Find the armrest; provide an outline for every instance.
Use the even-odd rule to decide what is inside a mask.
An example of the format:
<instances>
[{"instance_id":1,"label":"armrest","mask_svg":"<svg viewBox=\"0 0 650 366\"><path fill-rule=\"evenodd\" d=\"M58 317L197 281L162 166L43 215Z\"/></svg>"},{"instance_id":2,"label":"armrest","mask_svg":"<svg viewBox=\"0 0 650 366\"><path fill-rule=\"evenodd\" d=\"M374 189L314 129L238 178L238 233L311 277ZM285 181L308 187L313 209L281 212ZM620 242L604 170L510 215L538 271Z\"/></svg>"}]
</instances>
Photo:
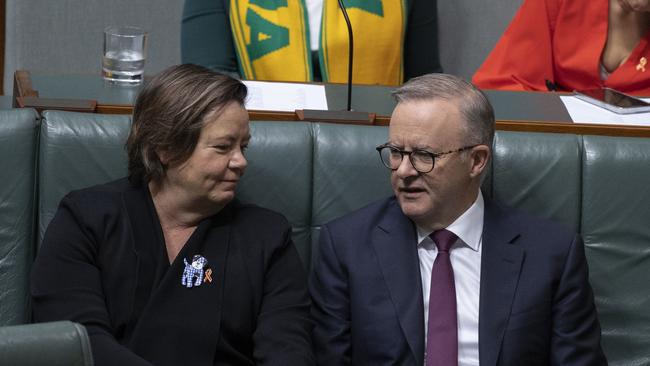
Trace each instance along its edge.
<instances>
[{"instance_id":1,"label":"armrest","mask_svg":"<svg viewBox=\"0 0 650 366\"><path fill-rule=\"evenodd\" d=\"M85 327L79 324L68 321L53 322L0 327L0 365L9 365L38 366L44 365L57 366L92 366L93 362L89 340Z\"/></svg>"}]
</instances>

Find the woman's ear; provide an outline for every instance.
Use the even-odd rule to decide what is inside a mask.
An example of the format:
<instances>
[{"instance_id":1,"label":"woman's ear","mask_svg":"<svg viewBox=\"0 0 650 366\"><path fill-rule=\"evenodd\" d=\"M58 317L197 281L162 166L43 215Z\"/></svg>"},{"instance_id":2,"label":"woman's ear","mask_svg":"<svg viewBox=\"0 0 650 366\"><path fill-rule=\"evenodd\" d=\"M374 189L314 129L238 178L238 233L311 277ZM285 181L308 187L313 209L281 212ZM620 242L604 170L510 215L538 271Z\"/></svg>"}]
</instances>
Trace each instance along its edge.
<instances>
[{"instance_id":1,"label":"woman's ear","mask_svg":"<svg viewBox=\"0 0 650 366\"><path fill-rule=\"evenodd\" d=\"M163 148L159 148L155 150L155 152L162 165L164 166L168 165L169 159L169 155L166 150L161 149Z\"/></svg>"}]
</instances>

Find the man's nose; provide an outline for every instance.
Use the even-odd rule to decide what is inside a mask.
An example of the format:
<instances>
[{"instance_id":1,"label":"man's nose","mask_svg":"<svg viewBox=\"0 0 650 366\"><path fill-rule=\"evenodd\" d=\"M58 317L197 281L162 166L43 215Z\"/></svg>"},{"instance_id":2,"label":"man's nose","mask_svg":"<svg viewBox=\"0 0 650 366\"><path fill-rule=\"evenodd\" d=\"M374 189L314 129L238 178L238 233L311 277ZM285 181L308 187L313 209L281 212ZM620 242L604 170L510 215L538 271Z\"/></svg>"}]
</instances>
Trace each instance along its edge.
<instances>
[{"instance_id":1,"label":"man's nose","mask_svg":"<svg viewBox=\"0 0 650 366\"><path fill-rule=\"evenodd\" d=\"M417 176L419 173L414 167L410 160L409 156L408 155L404 155L400 164L396 170L395 173L402 179L410 177Z\"/></svg>"}]
</instances>

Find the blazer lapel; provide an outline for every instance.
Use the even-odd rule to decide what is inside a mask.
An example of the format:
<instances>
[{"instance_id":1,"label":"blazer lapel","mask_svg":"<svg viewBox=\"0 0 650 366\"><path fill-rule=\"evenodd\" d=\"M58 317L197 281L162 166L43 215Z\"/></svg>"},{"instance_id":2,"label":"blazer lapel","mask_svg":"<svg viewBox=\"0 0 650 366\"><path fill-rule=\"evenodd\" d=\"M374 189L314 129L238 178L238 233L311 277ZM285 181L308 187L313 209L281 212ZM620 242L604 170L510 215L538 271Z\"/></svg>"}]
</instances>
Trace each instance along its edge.
<instances>
[{"instance_id":1,"label":"blazer lapel","mask_svg":"<svg viewBox=\"0 0 650 366\"><path fill-rule=\"evenodd\" d=\"M422 291L418 257L416 248L417 242L414 225L402 212L395 200L389 203L386 212L375 230L371 239L380 265L383 276L388 288L404 334L418 364L423 364L424 352L424 319Z\"/></svg>"},{"instance_id":2,"label":"blazer lapel","mask_svg":"<svg viewBox=\"0 0 650 366\"><path fill-rule=\"evenodd\" d=\"M192 363L198 365L212 365L221 329L223 292L226 270L226 260L229 254L230 238L231 206L227 206L216 216L201 223L188 241L156 287L145 297L146 304L138 319L130 343L130 348L140 355L159 365L170 365L185 364L188 360L173 359L180 354L192 354ZM183 259L190 261L195 254L200 254L208 260L212 282L204 282L199 287L185 288L181 283L184 267ZM173 348L160 348L160 344L174 344ZM193 337L186 337L187 332L197 332ZM176 352L174 348L183 348L185 352ZM175 331L169 332L172 327Z\"/></svg>"},{"instance_id":3,"label":"blazer lapel","mask_svg":"<svg viewBox=\"0 0 650 366\"><path fill-rule=\"evenodd\" d=\"M480 364L484 366L496 365L500 351L506 325L510 315L512 303L517 286L524 256L524 252L522 248L511 243L519 236L508 220L505 213L493 203L486 200L484 226L483 232L479 316L479 350Z\"/></svg>"},{"instance_id":4,"label":"blazer lapel","mask_svg":"<svg viewBox=\"0 0 650 366\"><path fill-rule=\"evenodd\" d=\"M161 253L163 244L155 233L158 229L153 221L151 212L147 202L149 198L147 189L142 185L136 185L125 191L123 195L123 203L128 217L131 233L132 248L134 259L133 274L130 278L135 280L132 301L131 316L128 325L127 333L130 333L137 322L141 313L146 305L153 289L152 285L155 281L155 273L158 257Z\"/></svg>"}]
</instances>

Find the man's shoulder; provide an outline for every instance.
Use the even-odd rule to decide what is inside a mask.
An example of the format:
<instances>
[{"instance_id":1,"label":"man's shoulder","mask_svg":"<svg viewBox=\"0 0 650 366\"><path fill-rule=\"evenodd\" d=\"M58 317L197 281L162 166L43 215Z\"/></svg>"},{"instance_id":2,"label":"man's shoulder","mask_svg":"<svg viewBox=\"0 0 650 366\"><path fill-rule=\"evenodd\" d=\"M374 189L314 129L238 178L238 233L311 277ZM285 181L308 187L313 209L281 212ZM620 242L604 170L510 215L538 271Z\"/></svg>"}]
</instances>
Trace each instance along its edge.
<instances>
[{"instance_id":1,"label":"man's shoulder","mask_svg":"<svg viewBox=\"0 0 650 366\"><path fill-rule=\"evenodd\" d=\"M337 230L349 228L355 228L360 229L366 227L373 227L377 224L388 214L397 210L401 211L397 202L394 196L393 196L375 201L369 204L335 219L325 224L325 226L331 229Z\"/></svg>"},{"instance_id":2,"label":"man's shoulder","mask_svg":"<svg viewBox=\"0 0 650 366\"><path fill-rule=\"evenodd\" d=\"M575 234L575 231L571 229L564 223L548 218L533 214L520 208L515 208L492 202L490 210L486 210L486 214L492 214L497 213L500 217L500 219L509 221L514 225L529 229L535 229L547 231L549 230L562 232L567 234L571 233Z\"/></svg>"},{"instance_id":3,"label":"man's shoulder","mask_svg":"<svg viewBox=\"0 0 650 366\"><path fill-rule=\"evenodd\" d=\"M534 215L522 209L505 206L494 202L486 203L485 220L486 230L496 230L511 231L514 241L525 247L530 246L545 250L553 250L552 248L562 251L566 250L566 246L570 245L578 236L577 230L571 228L564 223L547 218Z\"/></svg>"}]
</instances>

